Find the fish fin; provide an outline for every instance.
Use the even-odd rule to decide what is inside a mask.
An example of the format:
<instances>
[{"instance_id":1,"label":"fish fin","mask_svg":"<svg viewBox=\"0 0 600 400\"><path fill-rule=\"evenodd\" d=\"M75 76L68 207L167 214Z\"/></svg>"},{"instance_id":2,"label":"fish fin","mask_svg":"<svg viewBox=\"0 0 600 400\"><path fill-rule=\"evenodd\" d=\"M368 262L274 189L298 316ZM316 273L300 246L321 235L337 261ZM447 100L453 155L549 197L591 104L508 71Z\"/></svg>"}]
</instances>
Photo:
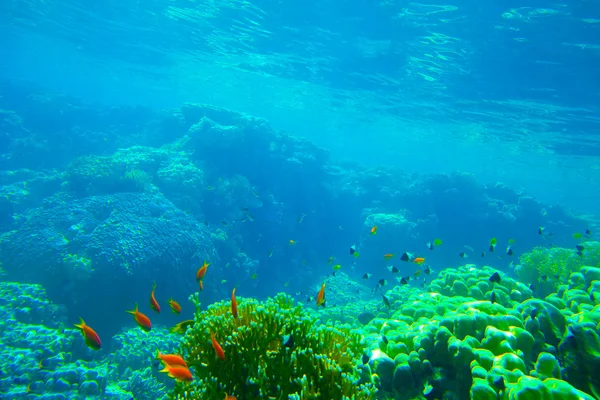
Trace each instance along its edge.
<instances>
[{"instance_id":1,"label":"fish fin","mask_svg":"<svg viewBox=\"0 0 600 400\"><path fill-rule=\"evenodd\" d=\"M74 326L78 328L83 330L86 325L84 321L81 317L79 317L80 319L80 323L78 324L74 324Z\"/></svg>"},{"instance_id":2,"label":"fish fin","mask_svg":"<svg viewBox=\"0 0 600 400\"><path fill-rule=\"evenodd\" d=\"M125 312L133 315L136 315L138 311L138 305L136 302L135 307L135 309L133 310L129 310Z\"/></svg>"}]
</instances>

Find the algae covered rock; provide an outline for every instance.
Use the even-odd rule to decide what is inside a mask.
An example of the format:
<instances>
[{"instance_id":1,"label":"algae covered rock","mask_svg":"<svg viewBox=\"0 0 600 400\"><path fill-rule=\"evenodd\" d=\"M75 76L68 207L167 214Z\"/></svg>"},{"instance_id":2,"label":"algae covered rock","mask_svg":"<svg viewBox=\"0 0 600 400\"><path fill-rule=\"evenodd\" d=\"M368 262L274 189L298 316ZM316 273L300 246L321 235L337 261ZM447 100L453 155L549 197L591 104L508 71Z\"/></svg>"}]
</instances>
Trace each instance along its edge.
<instances>
[{"instance_id":1,"label":"algae covered rock","mask_svg":"<svg viewBox=\"0 0 600 400\"><path fill-rule=\"evenodd\" d=\"M4 282L0 282L0 356L4 361L0 375L1 398L9 400L38 396L42 398L75 398L100 395L107 385L107 369L98 365L99 357L85 346L83 338L77 330L66 328L66 308L53 304L49 301L43 288L38 285ZM82 361L83 358L93 361ZM24 313L28 318L23 318Z\"/></svg>"},{"instance_id":2,"label":"algae covered rock","mask_svg":"<svg viewBox=\"0 0 600 400\"><path fill-rule=\"evenodd\" d=\"M30 210L28 219L20 224L19 229L2 235L0 249L3 255L4 268L10 278L44 284L48 290L53 290L67 302L73 297L83 300L104 284L113 286L110 282L119 279L126 285L132 278L139 283L164 278L164 288L170 285L177 286L180 291L185 284L191 290L197 288L193 280L165 279L192 275L199 264L206 259L214 263L218 260L208 228L177 208L168 200L159 194L137 193L119 193L107 196L94 196L76 200L57 198L45 206ZM115 295L110 300L116 301L119 296Z\"/></svg>"}]
</instances>

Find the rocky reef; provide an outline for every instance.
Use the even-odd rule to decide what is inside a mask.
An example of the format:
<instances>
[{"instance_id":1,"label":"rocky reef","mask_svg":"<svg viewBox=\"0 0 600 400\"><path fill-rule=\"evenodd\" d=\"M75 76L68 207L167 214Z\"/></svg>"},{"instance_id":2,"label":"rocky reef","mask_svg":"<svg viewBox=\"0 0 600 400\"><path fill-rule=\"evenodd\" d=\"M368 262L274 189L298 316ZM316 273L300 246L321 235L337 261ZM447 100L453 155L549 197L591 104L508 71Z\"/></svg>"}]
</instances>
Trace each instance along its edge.
<instances>
[{"instance_id":1,"label":"rocky reef","mask_svg":"<svg viewBox=\"0 0 600 400\"><path fill-rule=\"evenodd\" d=\"M496 269L471 265L445 269L422 290L409 286L396 286L383 293L387 300L383 303L365 294L361 298L348 294L342 287L357 284L348 275L340 274L328 293L328 301L338 306L315 309L312 305L298 305L290 295L281 293L264 301L238 296L237 317L233 315L231 300L220 301L203 308L198 293L189 298L195 306L194 322L183 335L176 335L157 325L150 334L136 328L122 331L113 337L107 351L94 352L86 347L80 333L65 326L65 308L51 303L39 285L0 282L0 341L5 362L0 369L0 386L8 399L32 395L50 399L73 398L129 399L134 398L195 398L220 399L226 393L249 399L283 395L294 398L415 399L419 398L492 399L552 398L593 400L599 391L600 355L600 257L591 251L585 261L599 266L581 265L551 293L543 297L537 296L535 285L521 282ZM175 382L160 373L155 357L156 350L181 354L193 371L194 381L190 383ZM225 353L223 359L217 356L211 340L212 333ZM534 269L548 268L548 261L539 258L540 265L529 264ZM592 250L598 243L590 242L587 246Z\"/></svg>"},{"instance_id":2,"label":"rocky reef","mask_svg":"<svg viewBox=\"0 0 600 400\"><path fill-rule=\"evenodd\" d=\"M0 370L0 391L9 398L193 398L222 399L227 392L248 399L276 396L295 398L450 398L455 399L598 398L600 244L594 241L595 223L558 205L548 205L497 182L482 184L466 173L415 175L393 168L368 168L331 159L327 151L289 133L276 131L263 119L203 104L186 104L176 109L156 111L135 107L94 107L64 96L43 94L35 88L4 83L0 106L0 276L20 283L0 283L0 338L4 362ZM139 302L143 310L155 281L161 302L169 298L190 299L181 316L154 314L152 333L139 330L125 311ZM157 370L155 350L180 352L190 362L195 378L192 384L175 383ZM79 332L70 329L79 316L92 320L106 344L100 352L88 351ZM182 337L169 333L165 326L194 317L195 323ZM239 319L232 319L228 298L233 287L240 288ZM209 334L215 333L228 357L228 365L215 358ZM314 311L314 297L324 280L327 286L327 307ZM430 268L398 259L404 251L426 256ZM194 274L204 261L211 263L200 293ZM399 286L393 285L400 276L421 277ZM493 257L487 253L492 237L500 244ZM437 238L444 239L439 246L425 246Z\"/></svg>"},{"instance_id":3,"label":"rocky reef","mask_svg":"<svg viewBox=\"0 0 600 400\"><path fill-rule=\"evenodd\" d=\"M590 222L574 216L560 206L547 206L498 182L482 186L469 174L415 176L393 168L365 168L357 165L336 165L326 151L301 138L272 129L266 120L204 104L186 104L175 110L152 111L135 107L93 107L66 96L46 94L32 87L4 83L6 95L1 100L0 124L4 131L0 170L0 253L10 278L43 284L59 302L94 290L88 282L106 282L106 278L142 282L146 288L157 278L168 284L167 293L183 286L190 294L192 282L182 276L191 274L204 258L221 267L213 269L214 282L231 281L248 286L251 295L263 295L260 276L268 274L273 288L281 288L286 281L294 280L294 291L313 284L323 272L323 254L338 254L354 242L360 246L363 266L380 262L382 253L425 250L425 243L436 237L444 238L444 248L456 254L466 245L486 247L486 239L476 244L472 239L498 236L499 241L514 240L517 254L542 243L535 233L540 225L554 232L552 244L572 244L571 233L590 227ZM428 254L432 263L448 266L447 256L439 252ZM207 294L216 300L226 292L217 285L208 285ZM372 225L378 225L382 233L375 241L367 233ZM120 293L132 302L138 293ZM301 244L292 248L286 244L290 238ZM46 139L61 134L61 142ZM305 264L318 266L306 271ZM283 262L289 267L277 268Z\"/></svg>"},{"instance_id":4,"label":"rocky reef","mask_svg":"<svg viewBox=\"0 0 600 400\"><path fill-rule=\"evenodd\" d=\"M594 399L600 388L594 374L598 372L600 305L595 295L600 276L600 268L584 267L580 272L572 273L568 284L560 285L559 290L544 299L534 297L530 287L507 276L503 276L498 284L489 279L499 271L486 267L463 266L458 269L445 269L430 284L427 292L409 293L399 286L387 293L391 306L391 317L375 318L364 327L372 341L373 369L382 390L394 399L413 399L422 394L427 398L439 398L452 394L450 398L495 399L500 398L519 399L533 396L567 399Z\"/></svg>"},{"instance_id":5,"label":"rocky reef","mask_svg":"<svg viewBox=\"0 0 600 400\"><path fill-rule=\"evenodd\" d=\"M170 333L167 328L156 327L150 335L136 328L121 331L104 345L109 349L98 352L88 349L80 332L67 323L66 308L49 302L45 291L40 285L0 282L0 354L3 360L0 364L0 389L3 399L37 398L50 400L73 399L108 399L121 400L166 398L169 389L174 384L160 372L155 358L157 349L166 352L174 351L180 343L180 337Z\"/></svg>"}]
</instances>

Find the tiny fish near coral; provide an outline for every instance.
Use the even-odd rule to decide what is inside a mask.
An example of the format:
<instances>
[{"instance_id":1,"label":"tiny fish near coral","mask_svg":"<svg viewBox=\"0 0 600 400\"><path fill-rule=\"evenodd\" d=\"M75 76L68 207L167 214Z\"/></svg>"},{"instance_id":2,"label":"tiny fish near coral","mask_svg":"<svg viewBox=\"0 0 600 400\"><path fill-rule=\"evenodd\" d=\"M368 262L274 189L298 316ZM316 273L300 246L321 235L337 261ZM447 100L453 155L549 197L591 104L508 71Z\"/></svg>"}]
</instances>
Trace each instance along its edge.
<instances>
[{"instance_id":1,"label":"tiny fish near coral","mask_svg":"<svg viewBox=\"0 0 600 400\"><path fill-rule=\"evenodd\" d=\"M326 303L325 296L325 283L323 283L321 288L318 293L316 301L316 305L325 307L325 301Z\"/></svg>"},{"instance_id":2,"label":"tiny fish near coral","mask_svg":"<svg viewBox=\"0 0 600 400\"><path fill-rule=\"evenodd\" d=\"M179 381L192 381L193 377L190 370L186 367L178 366L172 366L166 365L163 370L159 371L162 372L167 373L169 377L173 378Z\"/></svg>"},{"instance_id":3,"label":"tiny fish near coral","mask_svg":"<svg viewBox=\"0 0 600 400\"><path fill-rule=\"evenodd\" d=\"M236 288L234 288L232 292L231 299L231 309L233 317L236 319L238 318L238 308L237 301L235 296Z\"/></svg>"},{"instance_id":4,"label":"tiny fish near coral","mask_svg":"<svg viewBox=\"0 0 600 400\"><path fill-rule=\"evenodd\" d=\"M154 283L153 286L151 293L150 300L150 306L155 312L160 313L160 306L157 301L155 297L156 283Z\"/></svg>"},{"instance_id":5,"label":"tiny fish near coral","mask_svg":"<svg viewBox=\"0 0 600 400\"><path fill-rule=\"evenodd\" d=\"M181 312L181 307L178 302L177 302L171 298L168 303L173 313L178 314L182 313Z\"/></svg>"},{"instance_id":6,"label":"tiny fish near coral","mask_svg":"<svg viewBox=\"0 0 600 400\"><path fill-rule=\"evenodd\" d=\"M222 360L225 360L225 354L222 348L216 339L216 336L214 332L211 332L211 339L212 345L218 358Z\"/></svg>"},{"instance_id":7,"label":"tiny fish near coral","mask_svg":"<svg viewBox=\"0 0 600 400\"><path fill-rule=\"evenodd\" d=\"M148 332L150 331L152 326L150 320L147 316L142 313L138 311L138 305L136 304L134 310L126 311L128 313L133 315L136 322L140 327L144 331Z\"/></svg>"},{"instance_id":8,"label":"tiny fish near coral","mask_svg":"<svg viewBox=\"0 0 600 400\"><path fill-rule=\"evenodd\" d=\"M75 325L75 327L79 328L81 331L85 340L86 345L91 348L98 351L101 347L101 341L99 337L95 331L91 327L87 326L82 318L80 318L80 323Z\"/></svg>"},{"instance_id":9,"label":"tiny fish near coral","mask_svg":"<svg viewBox=\"0 0 600 400\"><path fill-rule=\"evenodd\" d=\"M197 272L196 277L197 282L198 280L200 292L201 291L203 291L203 280L207 271L207 267L211 264L204 261L202 266L201 266Z\"/></svg>"},{"instance_id":10,"label":"tiny fish near coral","mask_svg":"<svg viewBox=\"0 0 600 400\"><path fill-rule=\"evenodd\" d=\"M157 354L156 358L160 360L167 366L182 366L188 368L187 364L184 359L180 356L175 354L161 354L159 350L157 350Z\"/></svg>"}]
</instances>

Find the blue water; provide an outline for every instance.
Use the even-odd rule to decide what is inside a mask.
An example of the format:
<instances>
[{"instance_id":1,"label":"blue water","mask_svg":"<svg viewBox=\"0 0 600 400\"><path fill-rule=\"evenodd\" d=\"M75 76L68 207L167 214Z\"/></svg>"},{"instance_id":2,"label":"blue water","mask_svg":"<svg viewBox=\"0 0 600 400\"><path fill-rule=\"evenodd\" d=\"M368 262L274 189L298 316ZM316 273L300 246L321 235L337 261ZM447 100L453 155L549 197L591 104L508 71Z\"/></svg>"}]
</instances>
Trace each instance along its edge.
<instances>
[{"instance_id":1,"label":"blue water","mask_svg":"<svg viewBox=\"0 0 600 400\"><path fill-rule=\"evenodd\" d=\"M140 104L156 107L175 107L186 101L210 103L265 117L276 127L307 138L329 149L337 159L348 159L371 165L396 165L411 171L431 172L465 170L475 173L484 182L499 180L525 189L544 199L593 212L598 186L598 119L599 7L593 2L522 2L493 5L457 1L452 3L375 1L260 2L228 1L207 3L182 1L127 2L12 1L1 5L2 37L9 38L2 47L1 76L26 79L103 104Z\"/></svg>"},{"instance_id":2,"label":"blue water","mask_svg":"<svg viewBox=\"0 0 600 400\"><path fill-rule=\"evenodd\" d=\"M572 248L583 239L596 238L600 216L600 3L583 0L572 2L531 1L494 4L463 0L448 4L392 0L232 1L151 0L145 1L4 0L0 5L0 162L2 193L0 204L1 259L11 281L42 284L51 300L67 306L61 317L71 325L84 315L105 339L132 325L130 316L121 311L138 302L146 308L149 288L158 280L162 300L173 296L183 303L198 287L192 276L205 259L212 262L213 281L204 295L207 304L227 297L234 285L243 296L265 298L283 290L308 303L336 262L348 278L364 286L367 299L379 278L394 284L396 276L383 268L393 263L410 276L422 267L396 261L404 251L424 254L435 271L471 262L489 265L511 274L518 257L535 246ZM211 105L265 120L264 135L252 142L222 144L215 137L190 145L180 141L200 119L181 117L183 103ZM74 172L76 164L93 155L116 159L110 172L100 169L82 178ZM74 277L62 269L78 264L77 257L93 260L95 278ZM217 126L241 125L239 115L215 112ZM188 152L184 155L151 156L133 146ZM404 216L415 226L401 229L377 214ZM176 179L164 166L174 160L190 168ZM500 254L481 256L492 237L498 237ZM182 318L163 312L159 324L170 327ZM428 253L425 244L443 238L443 246ZM362 258L351 258L348 247L358 243ZM148 183L131 184L136 173L147 174ZM367 230L381 223L376 243ZM509 240L514 240L515 257L505 255ZM389 264L381 259L388 251L396 255ZM552 235L538 235L539 226L545 226ZM372 282L361 279L365 272L373 273ZM131 275L122 272L125 265L133 267ZM193 317L189 305L183 315Z\"/></svg>"}]
</instances>

